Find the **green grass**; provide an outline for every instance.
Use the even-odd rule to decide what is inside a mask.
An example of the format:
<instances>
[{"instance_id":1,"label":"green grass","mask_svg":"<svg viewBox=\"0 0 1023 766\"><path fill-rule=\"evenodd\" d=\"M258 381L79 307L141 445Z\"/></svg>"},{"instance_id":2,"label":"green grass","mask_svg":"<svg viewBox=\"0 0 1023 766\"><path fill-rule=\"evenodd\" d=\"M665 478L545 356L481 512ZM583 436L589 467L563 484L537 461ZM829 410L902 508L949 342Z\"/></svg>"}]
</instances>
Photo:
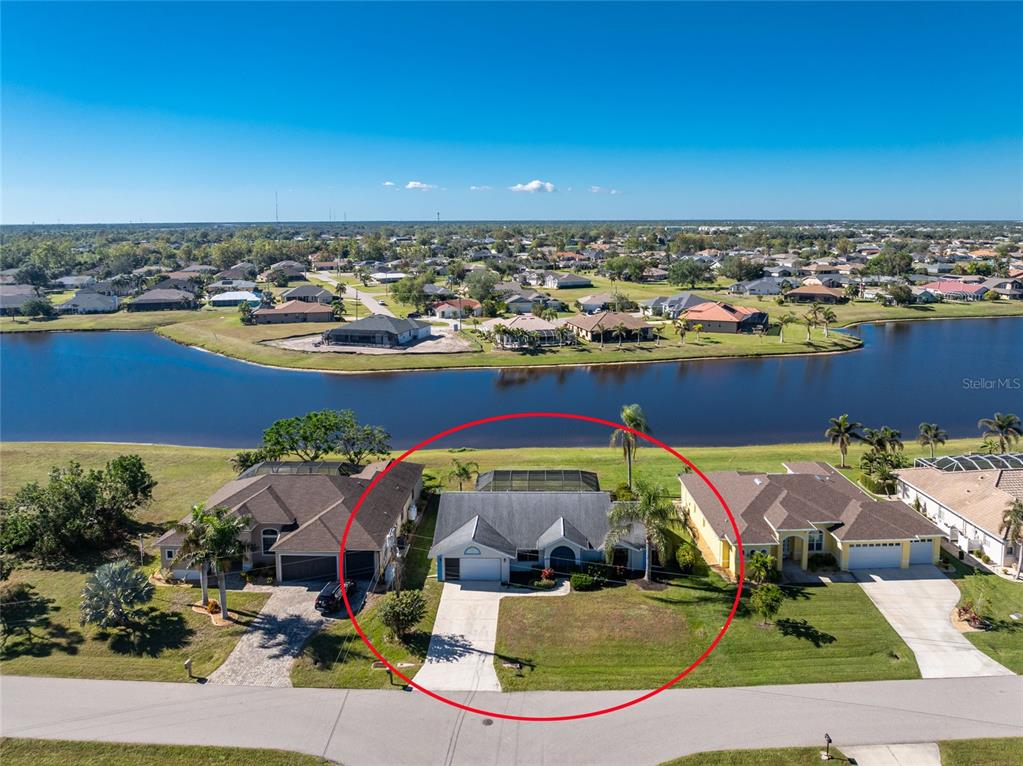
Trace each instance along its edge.
<instances>
[{"instance_id":1,"label":"green grass","mask_svg":"<svg viewBox=\"0 0 1023 766\"><path fill-rule=\"evenodd\" d=\"M660 764L663 766L819 766L821 748L793 748L715 751L692 754ZM831 753L836 763L848 763L840 751L832 746Z\"/></svg>"},{"instance_id":2,"label":"green grass","mask_svg":"<svg viewBox=\"0 0 1023 766\"><path fill-rule=\"evenodd\" d=\"M713 574L706 577L673 578L663 591L642 591L633 583L597 591L543 599L506 599L501 601L495 663L504 691L623 689L649 689L662 685L698 658L722 627L734 596L734 586ZM743 605L714 652L681 682L682 687L736 686L919 678L914 656L856 583L842 583L816 587L786 587L787 598L774 626L762 627ZM511 660L523 663L521 672L504 668L502 663Z\"/></svg>"},{"instance_id":3,"label":"green grass","mask_svg":"<svg viewBox=\"0 0 1023 766\"><path fill-rule=\"evenodd\" d=\"M392 664L415 663L409 667L400 669L411 678L425 657L443 586L438 582L427 554L432 541L436 518L436 500L429 505L411 542L406 564L403 587L407 589L422 588L427 604L427 612L412 635L402 643L392 638L377 616L381 597L377 595L357 616L360 626L375 646ZM334 621L329 627L312 636L292 668L292 682L294 686L337 688L392 688L385 670L371 668L375 658L346 617Z\"/></svg>"},{"instance_id":4,"label":"green grass","mask_svg":"<svg viewBox=\"0 0 1023 766\"><path fill-rule=\"evenodd\" d=\"M1017 766L1020 761L1020 756L1023 751L1023 738L993 738L991 739L957 740L938 742L942 766Z\"/></svg>"},{"instance_id":5,"label":"green grass","mask_svg":"<svg viewBox=\"0 0 1023 766\"><path fill-rule=\"evenodd\" d=\"M117 631L104 631L94 626L79 626L78 611L81 590L88 575L84 572L37 570L16 570L10 578L12 582L26 582L32 586L39 610L32 624L32 637L19 632L9 637L0 656L0 673L6 674L151 681L187 681L182 662L189 657L193 660L193 672L200 677L208 675L224 661L269 596L264 593L228 592L228 606L240 615L237 623L222 627L214 626L207 615L194 612L189 607L199 599L199 589L190 587L158 587L150 604L145 630L136 641Z\"/></svg>"},{"instance_id":6,"label":"green grass","mask_svg":"<svg viewBox=\"0 0 1023 766\"><path fill-rule=\"evenodd\" d=\"M212 310L190 310L129 312L123 310L110 314L70 315L48 320L31 320L13 317L0 317L0 332L76 331L131 330L141 330L150 331L162 326L209 316L218 313Z\"/></svg>"},{"instance_id":7,"label":"green grass","mask_svg":"<svg viewBox=\"0 0 1023 766\"><path fill-rule=\"evenodd\" d=\"M1016 582L1007 581L996 575L981 570L977 570L947 556L942 557L953 564L952 578L962 593L960 604L966 601L972 601L980 607L982 615L993 623L993 630L968 632L964 635L978 649L1017 674L1023 674L1023 621L1014 621L1008 617L1012 613L1023 613L1023 580Z\"/></svg>"},{"instance_id":8,"label":"green grass","mask_svg":"<svg viewBox=\"0 0 1023 766\"><path fill-rule=\"evenodd\" d=\"M193 766L198 763L213 766L232 766L242 763L252 766L317 766L330 763L318 757L278 750L203 746L179 746L148 744L88 742L13 738L5 738L0 741L0 753L6 766L146 766Z\"/></svg>"}]
</instances>

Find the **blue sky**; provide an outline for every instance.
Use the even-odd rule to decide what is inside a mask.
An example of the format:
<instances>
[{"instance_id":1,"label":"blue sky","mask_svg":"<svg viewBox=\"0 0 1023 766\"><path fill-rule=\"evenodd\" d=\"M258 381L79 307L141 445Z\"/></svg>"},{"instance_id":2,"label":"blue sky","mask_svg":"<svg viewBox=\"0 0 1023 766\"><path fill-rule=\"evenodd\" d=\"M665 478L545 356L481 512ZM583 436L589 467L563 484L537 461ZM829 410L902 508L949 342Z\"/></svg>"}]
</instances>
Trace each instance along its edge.
<instances>
[{"instance_id":1,"label":"blue sky","mask_svg":"<svg viewBox=\"0 0 1023 766\"><path fill-rule=\"evenodd\" d=\"M1019 63L1023 8L1020 4L940 3L478 4L89 4L4 2L2 8L2 222L234 221L273 220L275 191L279 192L281 220L356 220L443 219L845 218L1023 218L1023 68Z\"/></svg>"}]
</instances>

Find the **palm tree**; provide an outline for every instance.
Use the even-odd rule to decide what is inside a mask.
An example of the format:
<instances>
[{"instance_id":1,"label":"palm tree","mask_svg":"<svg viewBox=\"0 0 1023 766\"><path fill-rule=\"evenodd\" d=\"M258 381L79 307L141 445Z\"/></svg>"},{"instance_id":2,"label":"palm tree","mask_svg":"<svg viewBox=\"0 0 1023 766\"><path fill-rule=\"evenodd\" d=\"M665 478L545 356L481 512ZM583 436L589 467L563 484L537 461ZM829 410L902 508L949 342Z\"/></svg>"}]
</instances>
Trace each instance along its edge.
<instances>
[{"instance_id":1,"label":"palm tree","mask_svg":"<svg viewBox=\"0 0 1023 766\"><path fill-rule=\"evenodd\" d=\"M152 600L154 587L144 572L127 560L103 564L89 577L81 594L80 617L81 624L94 623L102 628L117 627L132 627L142 614L142 605Z\"/></svg>"},{"instance_id":2,"label":"palm tree","mask_svg":"<svg viewBox=\"0 0 1023 766\"><path fill-rule=\"evenodd\" d=\"M629 332L624 323L619 322L612 328L611 332L612 336L618 340L618 347L621 351L624 338L627 337Z\"/></svg>"},{"instance_id":3,"label":"palm tree","mask_svg":"<svg viewBox=\"0 0 1023 766\"><path fill-rule=\"evenodd\" d=\"M207 532L207 521L205 508L204 504L195 504L192 509L189 519L176 525L174 530L183 537L177 555L171 565L180 564L190 569L199 568L201 596L201 602L204 608L209 604L208 581L208 574L212 562L204 543Z\"/></svg>"},{"instance_id":4,"label":"palm tree","mask_svg":"<svg viewBox=\"0 0 1023 766\"><path fill-rule=\"evenodd\" d=\"M554 309L550 307L544 307L538 314L539 318L544 319L548 321L552 321L558 318L558 312Z\"/></svg>"},{"instance_id":5,"label":"palm tree","mask_svg":"<svg viewBox=\"0 0 1023 766\"><path fill-rule=\"evenodd\" d=\"M837 316L834 310L829 307L822 307L819 316L819 320L823 325L825 338L829 338L829 325L837 321Z\"/></svg>"},{"instance_id":6,"label":"palm tree","mask_svg":"<svg viewBox=\"0 0 1023 766\"><path fill-rule=\"evenodd\" d=\"M795 314L791 312L788 312L779 318L779 338L781 343L785 343L784 336L785 327L790 324L797 322L797 318Z\"/></svg>"},{"instance_id":7,"label":"palm tree","mask_svg":"<svg viewBox=\"0 0 1023 766\"><path fill-rule=\"evenodd\" d=\"M815 327L819 320L820 314L822 308L821 304L814 302L803 317L806 324L807 331L806 338L806 342L809 343L811 339L811 330Z\"/></svg>"},{"instance_id":8,"label":"palm tree","mask_svg":"<svg viewBox=\"0 0 1023 766\"><path fill-rule=\"evenodd\" d=\"M1020 573L1023 568L1023 550L1019 550L1023 544L1023 500L1016 498L1011 501L1004 510L1000 532L1005 540L1013 545L1017 552L1016 556L1017 566L1016 579L1020 578Z\"/></svg>"},{"instance_id":9,"label":"palm tree","mask_svg":"<svg viewBox=\"0 0 1023 766\"><path fill-rule=\"evenodd\" d=\"M841 457L840 467L845 469L848 448L853 440L858 440L862 438L858 431L863 427L861 423L850 421L848 414L842 414L839 418L830 418L830 425L824 435L830 439L832 445L838 445Z\"/></svg>"},{"instance_id":10,"label":"palm tree","mask_svg":"<svg viewBox=\"0 0 1023 766\"><path fill-rule=\"evenodd\" d=\"M946 431L940 428L938 424L924 422L919 425L919 433L917 441L923 446L928 446L930 449L930 458L935 459L935 446L943 444L947 441L948 435Z\"/></svg>"},{"instance_id":11,"label":"palm tree","mask_svg":"<svg viewBox=\"0 0 1023 766\"><path fill-rule=\"evenodd\" d=\"M992 418L985 418L978 421L978 428L982 430L985 436L991 436L997 439L1002 453L1007 453L1010 445L1019 440L1023 435L1023 424L1016 414L996 412Z\"/></svg>"},{"instance_id":12,"label":"palm tree","mask_svg":"<svg viewBox=\"0 0 1023 766\"><path fill-rule=\"evenodd\" d=\"M693 330L696 336L697 343L700 339L700 333L702 332L703 328L702 324L698 323L693 326Z\"/></svg>"},{"instance_id":13,"label":"palm tree","mask_svg":"<svg viewBox=\"0 0 1023 766\"><path fill-rule=\"evenodd\" d=\"M448 481L457 481L459 490L462 491L464 482L470 482L479 472L479 466L476 462L470 461L462 462L453 457L452 461L453 467L448 476Z\"/></svg>"},{"instance_id":14,"label":"palm tree","mask_svg":"<svg viewBox=\"0 0 1023 766\"><path fill-rule=\"evenodd\" d=\"M241 537L248 529L251 523L251 518L247 516L238 516L226 507L218 507L207 513L205 546L214 564L214 570L217 575L222 618L230 620L227 602L226 576L233 560L240 558L248 551L249 546Z\"/></svg>"},{"instance_id":15,"label":"palm tree","mask_svg":"<svg viewBox=\"0 0 1023 766\"><path fill-rule=\"evenodd\" d=\"M901 439L901 432L884 425L880 430L879 433L883 451L894 453L899 452L903 450L904 445Z\"/></svg>"},{"instance_id":16,"label":"palm tree","mask_svg":"<svg viewBox=\"0 0 1023 766\"><path fill-rule=\"evenodd\" d=\"M673 320L673 325L679 336L679 340L680 346L684 345L686 332L688 331L688 323L684 317L679 317Z\"/></svg>"},{"instance_id":17,"label":"palm tree","mask_svg":"<svg viewBox=\"0 0 1023 766\"><path fill-rule=\"evenodd\" d=\"M639 443L636 435L630 431L619 429L613 432L610 441L610 447L621 446L627 465L628 483L631 489L633 483L633 463L636 451ZM629 404L622 407L620 415L622 422L629 428L642 433L650 433L649 425L645 415L639 404Z\"/></svg>"},{"instance_id":18,"label":"palm tree","mask_svg":"<svg viewBox=\"0 0 1023 766\"><path fill-rule=\"evenodd\" d=\"M637 482L636 492L637 498L636 502L614 503L608 515L609 530L605 538L604 545L605 556L608 563L613 561L615 546L630 535L635 524L642 524L645 530L645 570L644 579L649 583L652 579L652 552L655 548L663 561L667 556L671 527L678 519L674 505L657 487L642 479Z\"/></svg>"},{"instance_id":19,"label":"palm tree","mask_svg":"<svg viewBox=\"0 0 1023 766\"><path fill-rule=\"evenodd\" d=\"M492 332L496 344L501 347L504 347L509 330L506 324L501 323L494 326Z\"/></svg>"}]
</instances>

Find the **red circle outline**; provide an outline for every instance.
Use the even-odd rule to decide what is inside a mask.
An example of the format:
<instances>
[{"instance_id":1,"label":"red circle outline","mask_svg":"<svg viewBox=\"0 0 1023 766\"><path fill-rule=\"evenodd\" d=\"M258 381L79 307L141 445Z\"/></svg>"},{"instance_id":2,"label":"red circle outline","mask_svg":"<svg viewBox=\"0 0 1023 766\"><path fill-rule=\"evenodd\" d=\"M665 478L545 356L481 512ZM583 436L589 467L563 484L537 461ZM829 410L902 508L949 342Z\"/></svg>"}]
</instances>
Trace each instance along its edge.
<instances>
[{"instance_id":1,"label":"red circle outline","mask_svg":"<svg viewBox=\"0 0 1023 766\"><path fill-rule=\"evenodd\" d=\"M475 420L444 430L410 448L393 460L373 478L356 503L345 526L340 546L339 565L341 581L344 581L344 554L351 527L363 503L375 487L392 468L419 450L447 436L478 426L501 421L530 418L561 418L605 425L616 430L624 430L665 450L690 468L711 490L725 511L735 536L739 559L738 586L732 606L722 627L705 651L679 674L661 686L625 702L606 708L580 713L555 716L523 716L493 712L463 704L439 694L414 682L394 666L381 654L364 633L350 605L346 591L341 590L343 600L351 622L363 642L378 659L394 674L411 686L434 699L464 711L486 717L529 722L548 722L578 720L616 712L645 701L677 684L709 656L721 640L731 624L739 605L743 588L744 560L741 537L732 512L721 494L705 474L688 459L668 445L649 435L618 423L586 415L554 412L526 412L499 415Z\"/></svg>"}]
</instances>

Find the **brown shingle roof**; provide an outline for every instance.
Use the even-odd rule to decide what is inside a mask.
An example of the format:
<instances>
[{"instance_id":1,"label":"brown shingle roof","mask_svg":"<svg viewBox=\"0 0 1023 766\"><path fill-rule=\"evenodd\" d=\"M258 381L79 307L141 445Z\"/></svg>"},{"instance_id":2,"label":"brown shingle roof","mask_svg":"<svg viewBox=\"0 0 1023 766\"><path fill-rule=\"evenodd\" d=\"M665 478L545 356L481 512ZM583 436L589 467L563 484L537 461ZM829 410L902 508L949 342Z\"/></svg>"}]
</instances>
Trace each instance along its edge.
<instances>
[{"instance_id":1,"label":"brown shingle roof","mask_svg":"<svg viewBox=\"0 0 1023 766\"><path fill-rule=\"evenodd\" d=\"M651 327L649 324L629 314L617 312L601 312L591 315L579 315L571 317L565 320L566 325L577 327L587 332L595 331L599 325L600 329L608 331L620 324L631 330L638 330Z\"/></svg>"}]
</instances>

